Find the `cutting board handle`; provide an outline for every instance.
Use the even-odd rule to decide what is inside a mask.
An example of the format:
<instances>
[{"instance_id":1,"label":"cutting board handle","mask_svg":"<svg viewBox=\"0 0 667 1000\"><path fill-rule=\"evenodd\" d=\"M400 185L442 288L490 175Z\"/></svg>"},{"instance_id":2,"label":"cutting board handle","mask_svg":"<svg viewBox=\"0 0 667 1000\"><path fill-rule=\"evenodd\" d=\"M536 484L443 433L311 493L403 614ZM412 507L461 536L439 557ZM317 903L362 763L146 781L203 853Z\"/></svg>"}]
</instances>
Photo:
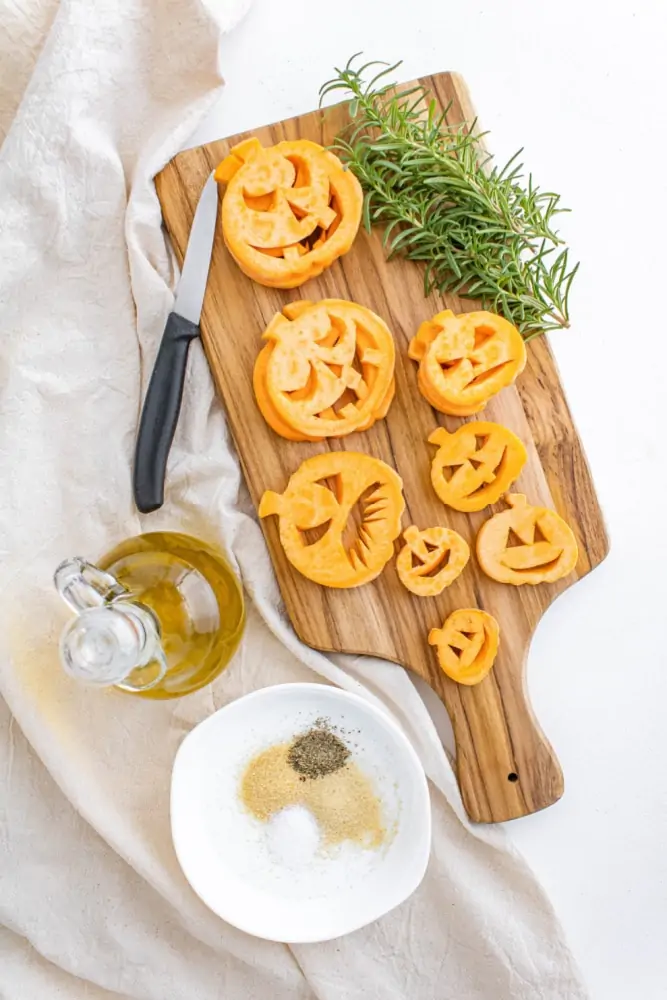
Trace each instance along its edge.
<instances>
[{"instance_id":1,"label":"cutting board handle","mask_svg":"<svg viewBox=\"0 0 667 1000\"><path fill-rule=\"evenodd\" d=\"M466 811L473 822L501 822L530 814L555 803L563 795L564 785L562 770L553 750L538 724L528 700L521 672L493 670L480 684L468 688L448 681L446 688L439 692L447 707L452 721L456 746L458 779Z\"/></svg>"}]
</instances>

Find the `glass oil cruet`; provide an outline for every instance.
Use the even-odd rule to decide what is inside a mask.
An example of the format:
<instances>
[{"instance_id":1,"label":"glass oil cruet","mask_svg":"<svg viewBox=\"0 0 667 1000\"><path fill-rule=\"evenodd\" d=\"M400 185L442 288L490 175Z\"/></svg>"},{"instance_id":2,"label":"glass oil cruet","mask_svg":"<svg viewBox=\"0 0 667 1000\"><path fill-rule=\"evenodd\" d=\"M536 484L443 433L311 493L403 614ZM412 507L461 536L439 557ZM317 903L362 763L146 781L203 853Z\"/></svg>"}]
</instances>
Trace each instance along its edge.
<instances>
[{"instance_id":1,"label":"glass oil cruet","mask_svg":"<svg viewBox=\"0 0 667 1000\"><path fill-rule=\"evenodd\" d=\"M76 614L61 633L60 654L63 667L70 676L93 685L110 686L147 697L162 699L185 695L212 681L226 666L236 650L243 631L245 616L242 588L223 555L209 545L190 536L172 532L154 532L126 540L94 565L79 557L66 560L56 570L53 581L61 597Z\"/></svg>"}]
</instances>

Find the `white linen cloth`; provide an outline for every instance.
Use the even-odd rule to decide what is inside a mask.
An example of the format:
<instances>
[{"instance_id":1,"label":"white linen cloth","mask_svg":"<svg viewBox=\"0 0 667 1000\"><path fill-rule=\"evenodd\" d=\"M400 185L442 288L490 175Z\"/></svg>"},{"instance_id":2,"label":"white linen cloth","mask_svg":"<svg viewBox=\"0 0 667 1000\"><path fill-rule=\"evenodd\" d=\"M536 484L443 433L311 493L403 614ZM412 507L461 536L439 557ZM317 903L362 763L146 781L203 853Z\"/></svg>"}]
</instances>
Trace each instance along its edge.
<instances>
[{"instance_id":1,"label":"white linen cloth","mask_svg":"<svg viewBox=\"0 0 667 1000\"><path fill-rule=\"evenodd\" d=\"M183 409L169 464L166 503L160 513L141 519L131 501L131 462L141 399L172 299L173 280L152 177L184 143L221 90L217 38L244 12L241 0L136 0L0 0L0 190L1 421L0 564L2 727L0 734L0 996L5 1000L100 1000L117 996L133 1000L311 1000L567 1000L586 995L547 898L500 829L469 827L447 758L423 703L403 669L377 661L320 655L300 645L286 622L261 533L245 497L235 454L199 343L192 347ZM408 731L431 779L434 825L432 858L426 879L409 901L365 930L327 944L292 947L253 939L219 920L192 893L176 862L169 834L168 794L172 759L185 733L225 702L262 685L317 677L381 700ZM68 554L95 558L125 537L160 527L186 531L221 543L242 576L251 603L246 637L232 665L211 687L184 699L162 704L86 688L67 679L57 664L56 642L67 613L51 587L52 570Z\"/></svg>"}]
</instances>

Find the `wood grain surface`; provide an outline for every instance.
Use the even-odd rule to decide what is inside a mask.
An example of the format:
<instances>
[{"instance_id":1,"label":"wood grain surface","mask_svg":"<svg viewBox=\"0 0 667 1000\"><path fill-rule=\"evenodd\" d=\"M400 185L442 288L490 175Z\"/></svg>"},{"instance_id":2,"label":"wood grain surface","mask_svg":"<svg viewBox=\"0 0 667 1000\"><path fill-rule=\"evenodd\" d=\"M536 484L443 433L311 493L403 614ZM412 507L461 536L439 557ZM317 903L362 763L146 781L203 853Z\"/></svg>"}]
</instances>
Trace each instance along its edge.
<instances>
[{"instance_id":1,"label":"wood grain surface","mask_svg":"<svg viewBox=\"0 0 667 1000\"><path fill-rule=\"evenodd\" d=\"M305 579L287 563L279 542L277 518L269 517L262 522L286 607L298 635L306 643L320 650L372 654L400 663L425 679L444 701L452 721L456 743L458 777L465 807L472 821L493 822L519 817L553 804L563 793L562 770L528 703L524 675L528 647L541 615L560 593L600 563L609 549L605 529L581 443L573 423L547 340L539 337L528 345L528 363L516 386L502 391L486 408L479 419L496 421L512 429L524 441L530 457L513 490L526 493L530 502L556 508L574 529L581 550L575 573L554 585L513 587L496 583L482 573L473 557L460 578L437 598L413 597L400 583L392 561L376 581L352 590L325 589ZM435 450L426 440L439 423L453 431L462 421L436 413L417 391L417 367L406 355L407 344L420 322L446 307L458 312L475 308L473 302L434 294L424 299L421 268L401 260L386 263L378 234L360 233L351 251L319 278L287 293L262 287L245 277L228 254L218 231L201 323L204 346L229 422L254 504L267 488L282 492L289 478L305 458L329 448L368 452L395 467L403 479L406 504L404 526L445 524L457 530L472 546L480 524L504 504L468 516L441 504L430 485L430 462ZM369 307L386 320L397 342L396 397L387 417L368 431L317 444L287 442L270 430L259 413L252 392L252 372L264 327L286 302L300 299L345 298ZM441 672L426 635L455 609L478 606L495 616L501 627L501 644L495 667L483 682L473 687L458 686ZM206 178L231 147L248 133L180 153L155 180L166 226L180 260L184 254L195 206ZM346 119L339 107L253 130L265 146L285 139L308 138L327 145ZM463 80L446 72L422 80L444 106L451 103L450 122L474 118Z\"/></svg>"}]
</instances>

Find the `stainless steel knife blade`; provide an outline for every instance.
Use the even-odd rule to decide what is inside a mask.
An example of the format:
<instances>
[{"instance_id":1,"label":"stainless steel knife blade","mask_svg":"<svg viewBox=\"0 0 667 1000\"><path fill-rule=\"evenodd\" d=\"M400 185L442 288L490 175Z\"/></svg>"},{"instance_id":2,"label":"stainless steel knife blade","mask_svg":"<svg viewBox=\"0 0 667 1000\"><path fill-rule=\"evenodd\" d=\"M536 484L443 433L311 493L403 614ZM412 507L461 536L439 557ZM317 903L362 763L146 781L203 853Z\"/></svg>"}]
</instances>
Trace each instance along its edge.
<instances>
[{"instance_id":1,"label":"stainless steel knife blade","mask_svg":"<svg viewBox=\"0 0 667 1000\"><path fill-rule=\"evenodd\" d=\"M217 215L218 195L217 184L212 173L207 180L201 194L195 211L175 300L173 311L195 324L199 324L207 281L213 245Z\"/></svg>"}]
</instances>

